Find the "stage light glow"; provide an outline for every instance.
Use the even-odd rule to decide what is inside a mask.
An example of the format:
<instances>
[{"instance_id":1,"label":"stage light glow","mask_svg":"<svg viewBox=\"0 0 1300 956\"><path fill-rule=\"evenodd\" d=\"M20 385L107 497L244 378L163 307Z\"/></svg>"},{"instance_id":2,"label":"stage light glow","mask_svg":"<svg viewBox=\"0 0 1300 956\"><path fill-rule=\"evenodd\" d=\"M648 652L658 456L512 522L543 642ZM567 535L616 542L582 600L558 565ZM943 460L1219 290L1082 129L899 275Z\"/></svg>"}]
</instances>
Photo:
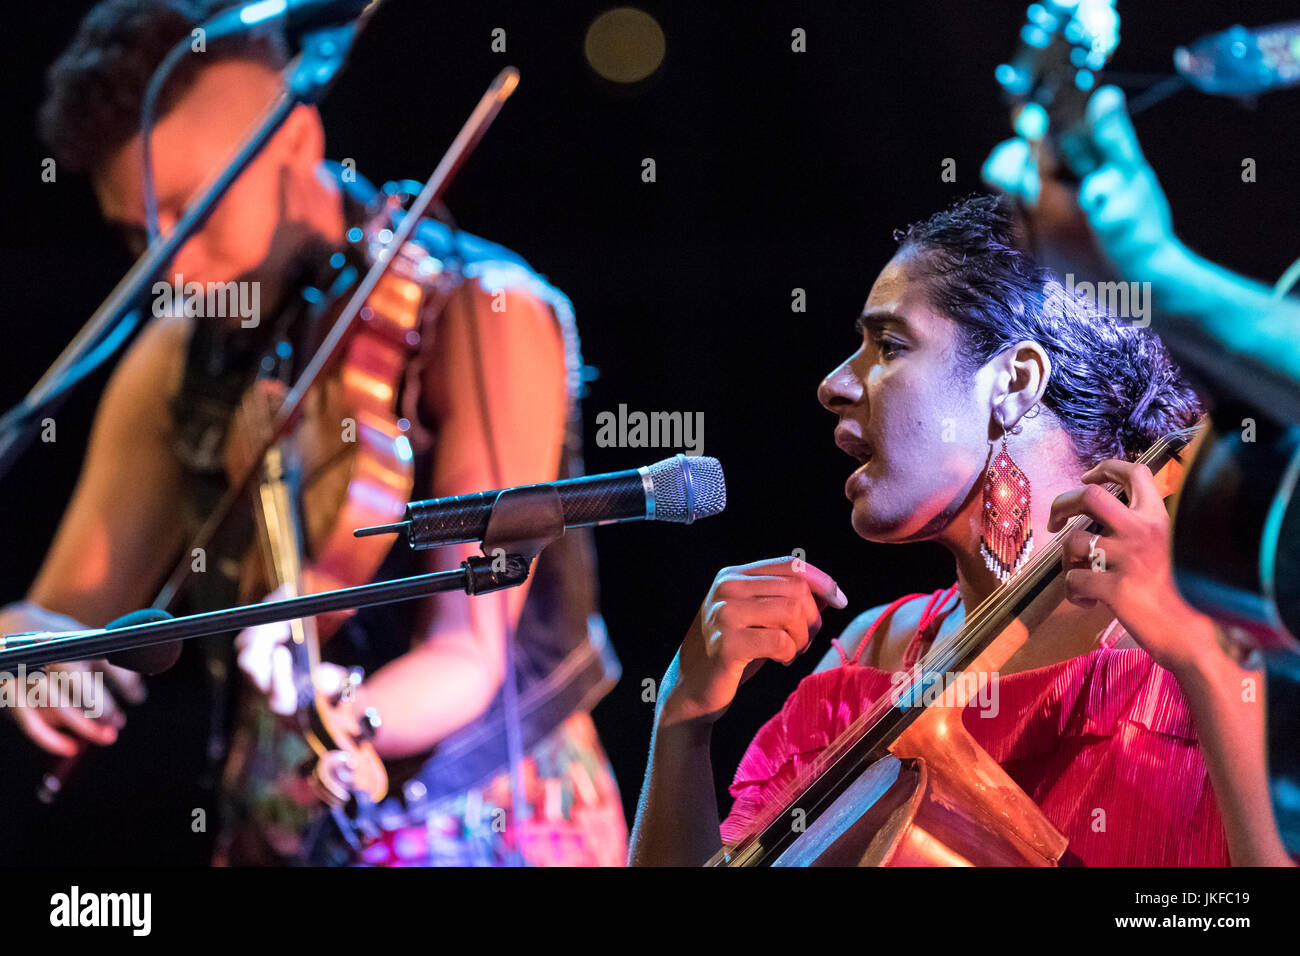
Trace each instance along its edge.
<instances>
[{"instance_id":1,"label":"stage light glow","mask_svg":"<svg viewBox=\"0 0 1300 956\"><path fill-rule=\"evenodd\" d=\"M601 77L615 83L629 84L641 81L653 74L663 62L666 46L665 35L660 25L651 15L637 8L619 7L602 12L589 26L584 39L584 54L590 67Z\"/></svg>"}]
</instances>

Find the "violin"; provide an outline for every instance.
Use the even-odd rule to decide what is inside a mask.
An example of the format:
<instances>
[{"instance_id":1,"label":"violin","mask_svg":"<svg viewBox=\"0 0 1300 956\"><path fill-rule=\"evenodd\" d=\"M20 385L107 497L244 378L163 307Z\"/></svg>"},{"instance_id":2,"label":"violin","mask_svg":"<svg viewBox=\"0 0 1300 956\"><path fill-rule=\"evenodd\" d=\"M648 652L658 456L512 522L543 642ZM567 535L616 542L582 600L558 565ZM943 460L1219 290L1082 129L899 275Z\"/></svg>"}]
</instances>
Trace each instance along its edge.
<instances>
[{"instance_id":1,"label":"violin","mask_svg":"<svg viewBox=\"0 0 1300 956\"><path fill-rule=\"evenodd\" d=\"M949 640L923 654L896 689L880 699L833 741L784 791L745 840L722 848L707 866L906 866L911 865L1056 866L1067 849L1067 840L964 727L961 713L1064 599L1063 540L1076 529L1103 530L1087 515L1076 516L1014 576L972 610ZM1166 435L1137 460L1150 468L1162 496L1175 505L1189 448L1201 425ZM1123 490L1113 481L1101 487L1125 501Z\"/></svg>"},{"instance_id":2,"label":"violin","mask_svg":"<svg viewBox=\"0 0 1300 956\"><path fill-rule=\"evenodd\" d=\"M238 506L254 517L255 539L241 562L239 597L242 604L256 602L275 590L288 597L368 583L373 580L390 547L383 539L353 538L353 528L401 519L413 490L412 409L402 407L419 394L413 358L430 335L438 309L429 300L443 294L446 278L439 262L410 241L396 255L360 309L342 347L342 360L310 390L294 429L277 438L274 429L287 392L284 379L297 370L285 356L293 357L288 329L279 329L261 359L262 370L237 405L227 433L225 468L228 487L246 490ZM372 711L362 715L357 733L339 728L334 704L320 688L321 643L336 631L347 615L291 620L290 655L299 704L293 718L296 730L317 758L333 750L349 754L357 798L378 803L387 794L387 771L371 744L379 719ZM336 317L355 278L355 267L347 266L335 286L346 290L319 301L296 321L314 328ZM371 259L383 248L377 234L391 226L404 194L388 195L384 209L363 228L362 254ZM40 797L50 803L82 758L80 754L62 759L45 774ZM171 608L181 593L179 585L166 587L154 607ZM277 365L279 378L265 374L267 367Z\"/></svg>"},{"instance_id":3,"label":"violin","mask_svg":"<svg viewBox=\"0 0 1300 956\"><path fill-rule=\"evenodd\" d=\"M413 426L399 406L415 352L432 329L426 327L428 298L440 294L440 270L430 266L431 257L413 243L406 245L371 293L347 342L343 362L329 377L319 380L293 433L272 442L257 466L257 477L248 495L257 530L255 543L244 562L240 585L241 600L248 601L278 589L292 596L366 583L373 579L388 551L386 545L352 537L352 529L376 521L393 521L404 513L413 488L413 454L408 432ZM343 731L318 680L322 641L337 630L341 617L323 622L307 618L291 621L290 652L298 703L295 719L298 731L318 758L331 750L350 755L357 793L376 803L387 793L387 773L371 742L379 723L372 710L362 716L358 732ZM286 391L282 381L263 376L255 381L241 401L228 434L226 464L232 486L267 442ZM364 231L371 240L386 224L373 221ZM396 209L397 197L389 197L389 211ZM276 347L292 354L282 341Z\"/></svg>"},{"instance_id":4,"label":"violin","mask_svg":"<svg viewBox=\"0 0 1300 956\"><path fill-rule=\"evenodd\" d=\"M519 83L518 71L508 66L494 78L417 197L403 210L404 192L391 193L381 214L363 230L370 270L328 306L331 322L286 394L259 384L256 395L246 395L227 445L226 465L230 488L181 555L150 608L165 612L174 607L195 568L190 555L212 543L251 491L258 528L258 565L245 560L240 587L283 588L298 594L311 583L310 592L372 580L389 549L382 539L354 538L353 528L397 522L404 514L413 484L414 455L408 435L415 417L408 406L420 396L419 387L407 387L419 367L412 360L461 278L411 238L421 218L441 197ZM315 682L321 636L319 623L292 623L295 674L301 680L297 720L303 737L317 754L340 749L352 755L369 799L380 800L387 791L387 774L369 742L376 727L366 720L358 736L342 732L327 716ZM84 758L86 747L60 760L45 774L38 798L51 802ZM179 642L150 649L135 667L153 674L169 668L180 655ZM306 447L334 451L307 463L306 479L299 467L303 452L290 435L309 420ZM305 496L307 522L297 521ZM310 556L311 575L305 574L304 556Z\"/></svg>"}]
</instances>

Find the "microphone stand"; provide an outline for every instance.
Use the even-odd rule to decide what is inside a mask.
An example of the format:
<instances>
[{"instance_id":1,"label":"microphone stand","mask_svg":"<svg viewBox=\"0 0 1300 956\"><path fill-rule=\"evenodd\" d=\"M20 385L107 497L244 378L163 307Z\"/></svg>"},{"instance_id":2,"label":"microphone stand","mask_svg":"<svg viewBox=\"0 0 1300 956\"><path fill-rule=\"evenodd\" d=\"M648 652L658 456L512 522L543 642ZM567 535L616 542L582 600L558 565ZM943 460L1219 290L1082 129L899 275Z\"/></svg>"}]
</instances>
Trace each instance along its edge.
<instances>
[{"instance_id":1,"label":"microphone stand","mask_svg":"<svg viewBox=\"0 0 1300 956\"><path fill-rule=\"evenodd\" d=\"M212 211L298 105L318 102L343 66L360 27L355 23L312 30L302 36L300 53L284 68L282 90L224 167L189 205L173 229L147 248L23 399L0 418L0 480L4 479L34 439L42 418L58 409L78 382L126 344L138 329L147 287L210 217ZM62 773L66 774L77 757L62 758ZM57 789L59 773L47 778ZM41 798L48 801L57 790L53 789ZM13 646L0 639L0 647Z\"/></svg>"},{"instance_id":2,"label":"microphone stand","mask_svg":"<svg viewBox=\"0 0 1300 956\"><path fill-rule=\"evenodd\" d=\"M7 473L33 439L42 412L54 411L77 380L77 368L113 334L114 328L134 310L136 321L146 287L204 224L217 204L299 104L315 104L324 94L345 61L358 28L356 24L320 29L304 35L300 54L284 69L285 87L225 167L209 183L170 232L144 252L27 395L0 419L0 479Z\"/></svg>"},{"instance_id":3,"label":"microphone stand","mask_svg":"<svg viewBox=\"0 0 1300 956\"><path fill-rule=\"evenodd\" d=\"M93 659L125 651L326 613L415 599L439 592L461 590L472 596L521 585L528 577L532 556L511 552L503 557L471 556L457 570L434 572L262 603L115 628L111 627L65 632L38 632L0 636L0 671L19 666L41 668L51 663Z\"/></svg>"}]
</instances>

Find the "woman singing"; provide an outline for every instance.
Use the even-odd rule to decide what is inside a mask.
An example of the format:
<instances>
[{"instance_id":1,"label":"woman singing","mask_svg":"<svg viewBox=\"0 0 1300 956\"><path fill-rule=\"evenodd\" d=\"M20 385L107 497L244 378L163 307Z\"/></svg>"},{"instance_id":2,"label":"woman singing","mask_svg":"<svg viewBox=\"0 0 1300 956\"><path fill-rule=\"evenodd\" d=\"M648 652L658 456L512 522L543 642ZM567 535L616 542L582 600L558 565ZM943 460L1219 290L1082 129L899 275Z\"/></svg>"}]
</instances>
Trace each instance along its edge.
<instances>
[{"instance_id":1,"label":"woman singing","mask_svg":"<svg viewBox=\"0 0 1300 956\"><path fill-rule=\"evenodd\" d=\"M1155 334L1089 306L1015 247L1011 221L996 198L972 197L900 234L899 250L875 280L858 324L862 343L819 385L818 401L838 418L834 441L857 463L845 486L856 532L880 543L940 542L954 558L956 584L933 595L910 595L860 614L752 742L733 778L731 813L721 824L713 793L710 728L729 708L741 685L768 659L788 664L809 648L825 606L846 607L846 595L824 571L786 557L720 571L661 684L649 765L631 845L633 864L699 865L756 827L798 771L891 687L891 676L952 637L965 616L1019 568L1033 547L1083 513L1102 525L1100 536L1074 531L1065 543L1067 596L998 674L998 711L981 720L967 707L964 725L1069 840L1070 861L1091 865L1278 865L1290 863L1273 822L1265 780L1262 676L1241 669L1222 649L1215 625L1184 602L1175 590L1168 552L1169 519L1148 469L1131 462L1162 435L1197 422L1199 406ZM1004 473L1025 478L1023 517L991 522L984 489ZM1099 487L1110 480L1127 490L1127 505Z\"/></svg>"}]
</instances>

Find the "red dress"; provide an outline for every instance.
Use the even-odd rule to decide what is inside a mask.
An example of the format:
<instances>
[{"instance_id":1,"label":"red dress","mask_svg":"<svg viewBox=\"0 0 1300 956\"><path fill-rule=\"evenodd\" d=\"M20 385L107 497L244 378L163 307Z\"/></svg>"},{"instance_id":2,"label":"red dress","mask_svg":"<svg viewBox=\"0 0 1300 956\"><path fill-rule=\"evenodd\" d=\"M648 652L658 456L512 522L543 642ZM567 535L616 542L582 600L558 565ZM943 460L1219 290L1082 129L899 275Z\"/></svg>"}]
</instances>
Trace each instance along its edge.
<instances>
[{"instance_id":1,"label":"red dress","mask_svg":"<svg viewBox=\"0 0 1300 956\"><path fill-rule=\"evenodd\" d=\"M1226 838L1188 707L1175 679L1140 649L1113 649L1124 629L1115 621L1102 633L1098 650L1041 668L996 677L995 707L967 706L962 718L966 729L1038 805L1069 842L1068 858L1088 866L1166 865L1230 865ZM780 794L855 719L892 688L890 675L858 661L878 625L900 604L926 595L913 593L894 602L870 628L853 660L835 643L842 665L807 677L788 698L782 710L759 730L741 761L729 791L736 800L720 831L725 844L737 841L777 811ZM942 619L957 606L940 610L957 591L956 586L933 593L903 662L908 668L932 642Z\"/></svg>"}]
</instances>

